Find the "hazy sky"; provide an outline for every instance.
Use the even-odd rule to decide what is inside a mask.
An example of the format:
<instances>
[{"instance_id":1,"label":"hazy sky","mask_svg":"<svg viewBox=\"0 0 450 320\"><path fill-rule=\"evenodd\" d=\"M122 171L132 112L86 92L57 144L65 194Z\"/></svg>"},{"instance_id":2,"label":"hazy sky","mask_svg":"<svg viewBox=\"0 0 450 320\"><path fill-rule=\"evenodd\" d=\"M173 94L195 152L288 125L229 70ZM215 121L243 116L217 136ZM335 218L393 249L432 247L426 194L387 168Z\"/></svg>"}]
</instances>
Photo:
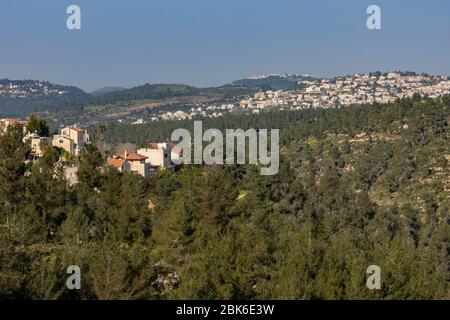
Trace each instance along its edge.
<instances>
[{"instance_id":1,"label":"hazy sky","mask_svg":"<svg viewBox=\"0 0 450 320\"><path fill-rule=\"evenodd\" d=\"M254 74L289 72L326 76L394 69L450 75L450 0L371 0L129 0L125 1L113 0L0 0L0 78L47 80L56 83L74 85L88 91L107 86L122 86L129 87L145 83L184 83L199 86L219 85ZM69 31L66 27L66 7L71 4L80 5L82 12L82 30ZM380 5L382 12L382 30L372 32L366 28L367 8L371 4Z\"/></svg>"}]
</instances>

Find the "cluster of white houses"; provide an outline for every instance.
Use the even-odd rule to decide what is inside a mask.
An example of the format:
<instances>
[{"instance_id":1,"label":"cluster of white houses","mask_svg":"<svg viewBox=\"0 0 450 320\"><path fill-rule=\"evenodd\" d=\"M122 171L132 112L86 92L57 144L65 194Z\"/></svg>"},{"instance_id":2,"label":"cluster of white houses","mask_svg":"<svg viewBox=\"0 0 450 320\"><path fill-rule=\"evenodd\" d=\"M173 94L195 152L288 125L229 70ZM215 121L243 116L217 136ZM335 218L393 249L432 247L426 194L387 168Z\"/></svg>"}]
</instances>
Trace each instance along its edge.
<instances>
[{"instance_id":1,"label":"cluster of white houses","mask_svg":"<svg viewBox=\"0 0 450 320\"><path fill-rule=\"evenodd\" d=\"M145 178L155 174L158 169L170 169L174 168L173 160L178 159L181 155L174 151L174 144L168 143L149 143L147 147L131 152L125 150L122 154L111 156L106 165L117 168L121 172L127 172L139 174ZM28 122L17 119L0 119L0 132L5 132L10 125L17 125L23 129L24 137L24 142L30 143L30 157L33 161L43 156L46 147L50 146L61 149L77 158L91 141L87 130L79 128L76 126L69 126L61 129L59 134L57 134L52 137L41 137L36 133L27 132L26 127ZM61 162L63 171L69 184L75 184L77 180L78 165L72 161Z\"/></svg>"},{"instance_id":2,"label":"cluster of white houses","mask_svg":"<svg viewBox=\"0 0 450 320\"><path fill-rule=\"evenodd\" d=\"M348 106L356 104L389 103L407 97L411 97L415 94L425 95L434 98L450 93L450 78L442 76L418 75L415 74L407 75L397 72L390 72L383 74L358 74L330 79L306 80L297 81L301 89L284 91L283 90L275 91L258 92L254 96L240 101L240 107L246 109L252 109L254 113L258 113L258 110L276 106L285 107L295 110L314 108L334 108L338 106Z\"/></svg>"}]
</instances>

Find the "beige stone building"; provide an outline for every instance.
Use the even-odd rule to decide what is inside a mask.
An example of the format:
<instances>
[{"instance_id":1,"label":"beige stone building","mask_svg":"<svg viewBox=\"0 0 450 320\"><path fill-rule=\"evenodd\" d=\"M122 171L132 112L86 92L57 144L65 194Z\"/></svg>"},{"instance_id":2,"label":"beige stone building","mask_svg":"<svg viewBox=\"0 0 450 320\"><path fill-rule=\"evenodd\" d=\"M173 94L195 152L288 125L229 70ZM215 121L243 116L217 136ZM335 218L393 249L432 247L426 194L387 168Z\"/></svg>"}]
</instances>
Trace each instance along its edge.
<instances>
[{"instance_id":1,"label":"beige stone building","mask_svg":"<svg viewBox=\"0 0 450 320\"><path fill-rule=\"evenodd\" d=\"M107 164L118 169L119 171L124 172L129 172L139 174L145 178L149 176L150 172L150 166L146 162L147 157L139 154L136 152L130 152L126 151L122 154L118 155L109 160Z\"/></svg>"},{"instance_id":2,"label":"beige stone building","mask_svg":"<svg viewBox=\"0 0 450 320\"><path fill-rule=\"evenodd\" d=\"M74 126L70 126L62 129L60 134L54 136L52 142L52 146L64 149L66 151L72 155L79 156L81 152L90 142L90 137L87 131L80 128Z\"/></svg>"},{"instance_id":3,"label":"beige stone building","mask_svg":"<svg viewBox=\"0 0 450 320\"><path fill-rule=\"evenodd\" d=\"M51 146L52 142L50 138L46 137L41 137L37 134L33 134L28 137L28 138L30 142L31 152L33 156L38 158L43 156L45 149L49 146Z\"/></svg>"},{"instance_id":4,"label":"beige stone building","mask_svg":"<svg viewBox=\"0 0 450 320\"><path fill-rule=\"evenodd\" d=\"M2 132L6 132L7 128L11 125L18 125L22 128L25 135L25 132L27 123L28 122L13 118L7 118L5 119L1 119L0 122L0 129Z\"/></svg>"},{"instance_id":5,"label":"beige stone building","mask_svg":"<svg viewBox=\"0 0 450 320\"><path fill-rule=\"evenodd\" d=\"M52 142L52 146L58 148L63 149L72 155L76 154L75 146L74 145L74 141L68 137L61 135L54 135L53 138Z\"/></svg>"}]
</instances>

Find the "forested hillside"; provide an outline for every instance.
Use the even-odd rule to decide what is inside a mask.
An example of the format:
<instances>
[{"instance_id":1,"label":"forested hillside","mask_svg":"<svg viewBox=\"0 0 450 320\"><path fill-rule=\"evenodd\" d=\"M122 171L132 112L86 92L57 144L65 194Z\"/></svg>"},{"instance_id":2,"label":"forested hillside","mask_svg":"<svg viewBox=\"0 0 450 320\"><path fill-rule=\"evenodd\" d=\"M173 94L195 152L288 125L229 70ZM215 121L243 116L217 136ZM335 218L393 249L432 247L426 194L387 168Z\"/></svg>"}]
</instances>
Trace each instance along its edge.
<instances>
[{"instance_id":1,"label":"forested hillside","mask_svg":"<svg viewBox=\"0 0 450 320\"><path fill-rule=\"evenodd\" d=\"M146 84L144 85L119 91L110 92L97 97L92 100L91 104L99 104L99 105L139 100L154 100L177 97L190 96L204 96L222 98L229 98L254 92L256 92L256 89L237 85L233 86L228 86L205 88L198 88L186 85L166 84Z\"/></svg>"},{"instance_id":2,"label":"forested hillside","mask_svg":"<svg viewBox=\"0 0 450 320\"><path fill-rule=\"evenodd\" d=\"M177 84L147 84L128 89L108 88L89 94L78 88L69 86L63 86L44 82L28 80L16 81L5 79L0 81L0 88L7 88L4 93L0 89L0 117L18 117L24 118L30 113L36 113L49 119L49 115L58 118L61 114L74 120L79 119L84 115L88 106L95 107L108 105L109 110L125 106L131 106L136 102L160 100L181 97L196 97L201 96L212 99L228 99L258 92L257 88L239 85L228 85L219 87L201 88Z\"/></svg>"},{"instance_id":3,"label":"forested hillside","mask_svg":"<svg viewBox=\"0 0 450 320\"><path fill-rule=\"evenodd\" d=\"M7 117L24 117L32 112L53 112L70 111L74 113L80 113L85 105L89 103L91 96L80 89L72 86L66 86L33 80L18 80L0 79L0 118Z\"/></svg>"},{"instance_id":4,"label":"forested hillside","mask_svg":"<svg viewBox=\"0 0 450 320\"><path fill-rule=\"evenodd\" d=\"M205 122L205 127L282 128L281 169L275 176L261 176L256 166L184 166L176 173L164 172L146 181L132 174L123 174L114 169L100 169L105 161L96 147L92 146L80 158L79 183L73 187L68 187L61 173L54 170L58 157L57 150L48 149L45 156L32 166L22 164L22 158L28 151L17 128L10 129L0 137L0 287L0 298L51 299L414 299L449 299L450 207L450 144L449 139L450 97L433 100L415 97L387 105L355 106L340 110L266 113L256 116L231 116ZM122 140L136 142L167 136L173 127L187 123L161 123L160 134L145 126L130 133ZM82 270L82 288L78 291L66 290L66 267L77 264ZM369 265L381 266L382 290L368 290L366 286L366 270ZM108 127L108 139L113 144L127 127Z\"/></svg>"}]
</instances>

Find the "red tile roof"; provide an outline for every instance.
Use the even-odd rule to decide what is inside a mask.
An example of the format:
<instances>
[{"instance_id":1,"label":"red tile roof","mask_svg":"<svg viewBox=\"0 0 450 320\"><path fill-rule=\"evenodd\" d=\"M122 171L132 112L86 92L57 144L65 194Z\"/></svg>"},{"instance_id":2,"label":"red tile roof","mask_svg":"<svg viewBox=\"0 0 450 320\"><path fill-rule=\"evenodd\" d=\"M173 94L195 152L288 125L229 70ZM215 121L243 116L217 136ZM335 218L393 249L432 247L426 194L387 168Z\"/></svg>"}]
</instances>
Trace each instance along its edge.
<instances>
[{"instance_id":1,"label":"red tile roof","mask_svg":"<svg viewBox=\"0 0 450 320\"><path fill-rule=\"evenodd\" d=\"M9 118L5 119L1 119L2 122L6 122L22 125L26 125L27 123L28 122L24 121L14 118Z\"/></svg>"},{"instance_id":2,"label":"red tile roof","mask_svg":"<svg viewBox=\"0 0 450 320\"><path fill-rule=\"evenodd\" d=\"M110 166L118 168L122 168L123 164L124 164L125 160L121 159L110 159L107 164Z\"/></svg>"},{"instance_id":3,"label":"red tile roof","mask_svg":"<svg viewBox=\"0 0 450 320\"><path fill-rule=\"evenodd\" d=\"M84 130L74 126L70 126L72 127L69 127L69 129L79 132L84 132Z\"/></svg>"},{"instance_id":4,"label":"red tile roof","mask_svg":"<svg viewBox=\"0 0 450 320\"><path fill-rule=\"evenodd\" d=\"M129 161L141 161L147 159L147 157L141 155L135 152L127 152L125 151L124 153L116 157L122 159Z\"/></svg>"}]
</instances>

